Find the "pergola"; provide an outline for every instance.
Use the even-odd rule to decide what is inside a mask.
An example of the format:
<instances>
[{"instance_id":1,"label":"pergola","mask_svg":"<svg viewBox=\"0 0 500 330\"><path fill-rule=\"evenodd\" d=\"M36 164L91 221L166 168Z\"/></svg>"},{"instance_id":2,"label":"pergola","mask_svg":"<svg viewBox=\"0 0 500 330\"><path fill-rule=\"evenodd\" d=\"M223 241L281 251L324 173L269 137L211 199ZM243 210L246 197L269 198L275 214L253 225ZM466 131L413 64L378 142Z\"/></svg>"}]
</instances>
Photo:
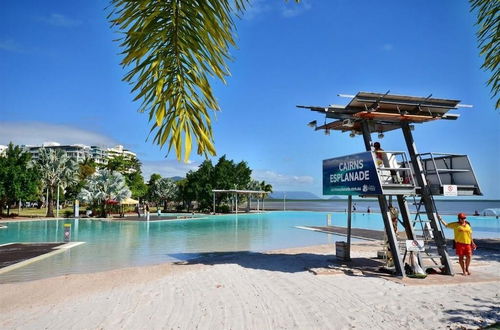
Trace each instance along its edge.
<instances>
[{"instance_id":1,"label":"pergola","mask_svg":"<svg viewBox=\"0 0 500 330\"><path fill-rule=\"evenodd\" d=\"M270 192L269 191L255 190L246 190L230 189L224 190L226 189L214 189L213 191L212 189L213 197L213 212L215 215L215 197L217 193L230 193L235 194L235 198L236 202L235 212L238 213L238 194L249 195L265 194L269 194ZM250 203L250 199L248 199L248 203Z\"/></svg>"}]
</instances>

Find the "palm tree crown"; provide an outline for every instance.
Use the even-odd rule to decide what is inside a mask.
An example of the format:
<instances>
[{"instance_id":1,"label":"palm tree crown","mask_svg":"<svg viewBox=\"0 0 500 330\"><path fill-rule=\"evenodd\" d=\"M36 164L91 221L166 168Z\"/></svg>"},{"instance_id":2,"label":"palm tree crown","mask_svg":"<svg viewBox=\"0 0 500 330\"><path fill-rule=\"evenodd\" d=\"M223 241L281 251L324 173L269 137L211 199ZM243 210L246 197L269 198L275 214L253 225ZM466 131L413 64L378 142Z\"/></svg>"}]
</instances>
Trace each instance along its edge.
<instances>
[{"instance_id":1,"label":"palm tree crown","mask_svg":"<svg viewBox=\"0 0 500 330\"><path fill-rule=\"evenodd\" d=\"M39 151L39 156L35 164L40 174L40 178L45 188L48 189L48 194L47 217L54 217L52 204L54 195L54 190L59 187L64 188L71 184L75 183L77 179L78 169L77 163L66 154L63 150L42 148Z\"/></svg>"}]
</instances>

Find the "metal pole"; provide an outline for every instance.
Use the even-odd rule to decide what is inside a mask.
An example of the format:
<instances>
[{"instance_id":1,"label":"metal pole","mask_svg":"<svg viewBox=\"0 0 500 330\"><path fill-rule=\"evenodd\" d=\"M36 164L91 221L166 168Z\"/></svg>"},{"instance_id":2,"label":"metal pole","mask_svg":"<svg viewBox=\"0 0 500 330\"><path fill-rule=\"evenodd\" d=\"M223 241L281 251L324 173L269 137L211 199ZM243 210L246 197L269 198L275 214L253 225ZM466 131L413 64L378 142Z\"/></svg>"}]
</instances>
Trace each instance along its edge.
<instances>
[{"instance_id":1,"label":"metal pole","mask_svg":"<svg viewBox=\"0 0 500 330\"><path fill-rule=\"evenodd\" d=\"M349 195L348 198L348 206L347 231L347 253L346 258L347 260L351 260L350 254L351 248L351 238L352 216L352 195Z\"/></svg>"},{"instance_id":2,"label":"metal pole","mask_svg":"<svg viewBox=\"0 0 500 330\"><path fill-rule=\"evenodd\" d=\"M442 260L441 260L445 270L446 274L450 275L454 274L446 247L446 241L443 233L437 221L437 210L435 209L430 188L427 182L421 161L418 157L416 146L412 136L411 129L409 123L403 121L402 126L402 130L408 150L415 175L417 184L420 186L420 195L425 207L428 220L433 230L434 238L437 248Z\"/></svg>"},{"instance_id":3,"label":"metal pole","mask_svg":"<svg viewBox=\"0 0 500 330\"><path fill-rule=\"evenodd\" d=\"M283 211L287 210L286 209L286 195L284 192L283 197Z\"/></svg>"},{"instance_id":4,"label":"metal pole","mask_svg":"<svg viewBox=\"0 0 500 330\"><path fill-rule=\"evenodd\" d=\"M213 212L214 216L216 212L215 199L215 192L213 192Z\"/></svg>"},{"instance_id":5,"label":"metal pole","mask_svg":"<svg viewBox=\"0 0 500 330\"><path fill-rule=\"evenodd\" d=\"M238 195L236 192L235 197L235 211L237 215L238 213Z\"/></svg>"},{"instance_id":6,"label":"metal pole","mask_svg":"<svg viewBox=\"0 0 500 330\"><path fill-rule=\"evenodd\" d=\"M58 182L57 189L57 196L56 211L56 216L58 219L59 215L59 184Z\"/></svg>"},{"instance_id":7,"label":"metal pole","mask_svg":"<svg viewBox=\"0 0 500 330\"><path fill-rule=\"evenodd\" d=\"M400 276L405 277L402 257L397 243L397 238L391 221L390 214L387 201L384 195L377 195L382 216L386 232L394 262L396 274ZM369 124L367 120L362 120L362 130L365 147L367 151L371 151L371 138Z\"/></svg>"}]
</instances>

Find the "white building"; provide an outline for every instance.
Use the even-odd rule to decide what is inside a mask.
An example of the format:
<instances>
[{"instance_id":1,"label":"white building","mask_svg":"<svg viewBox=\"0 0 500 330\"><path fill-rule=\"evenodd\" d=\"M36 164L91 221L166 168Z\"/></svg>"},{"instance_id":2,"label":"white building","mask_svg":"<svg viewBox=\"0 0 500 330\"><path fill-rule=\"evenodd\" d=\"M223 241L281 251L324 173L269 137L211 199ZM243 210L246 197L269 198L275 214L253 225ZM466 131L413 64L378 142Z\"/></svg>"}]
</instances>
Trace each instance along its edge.
<instances>
[{"instance_id":1,"label":"white building","mask_svg":"<svg viewBox=\"0 0 500 330\"><path fill-rule=\"evenodd\" d=\"M107 149L108 157L109 158L117 157L118 156L122 156L126 158L131 159L136 158L136 154L126 149L124 149L123 145L116 145L115 147Z\"/></svg>"},{"instance_id":2,"label":"white building","mask_svg":"<svg viewBox=\"0 0 500 330\"><path fill-rule=\"evenodd\" d=\"M118 156L123 156L129 159L136 158L136 154L126 149L122 145L118 145L112 148L104 148L97 146L89 146L81 144L63 145L56 142L45 142L40 146L34 146L24 145L24 149L32 154L32 159L34 160L38 159L39 150L42 148L63 150L73 159L78 162L83 162L87 158L93 159L97 164L102 165L107 164L109 159ZM0 146L0 154L2 151L2 147L8 148L5 146Z\"/></svg>"},{"instance_id":3,"label":"white building","mask_svg":"<svg viewBox=\"0 0 500 330\"><path fill-rule=\"evenodd\" d=\"M91 158L90 147L82 144L65 145L61 145L56 142L45 142L40 146L24 146L25 150L26 150L32 154L32 159L37 161L39 154L39 150L42 148L61 150L65 151L69 157L73 159L78 162L82 162L86 158Z\"/></svg>"}]
</instances>

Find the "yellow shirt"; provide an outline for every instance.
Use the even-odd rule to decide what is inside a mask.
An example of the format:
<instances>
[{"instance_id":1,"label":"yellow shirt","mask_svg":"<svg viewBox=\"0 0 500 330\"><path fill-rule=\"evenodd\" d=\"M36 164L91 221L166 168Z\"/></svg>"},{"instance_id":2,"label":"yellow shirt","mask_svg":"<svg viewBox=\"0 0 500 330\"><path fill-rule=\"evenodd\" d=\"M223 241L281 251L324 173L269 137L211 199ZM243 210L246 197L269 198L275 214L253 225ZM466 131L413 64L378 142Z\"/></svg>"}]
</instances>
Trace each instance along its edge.
<instances>
[{"instance_id":1,"label":"yellow shirt","mask_svg":"<svg viewBox=\"0 0 500 330\"><path fill-rule=\"evenodd\" d=\"M469 224L465 223L465 225L462 225L458 222L454 222L446 225L446 227L454 230L454 240L459 243L467 244L471 244L472 242L472 229Z\"/></svg>"}]
</instances>

